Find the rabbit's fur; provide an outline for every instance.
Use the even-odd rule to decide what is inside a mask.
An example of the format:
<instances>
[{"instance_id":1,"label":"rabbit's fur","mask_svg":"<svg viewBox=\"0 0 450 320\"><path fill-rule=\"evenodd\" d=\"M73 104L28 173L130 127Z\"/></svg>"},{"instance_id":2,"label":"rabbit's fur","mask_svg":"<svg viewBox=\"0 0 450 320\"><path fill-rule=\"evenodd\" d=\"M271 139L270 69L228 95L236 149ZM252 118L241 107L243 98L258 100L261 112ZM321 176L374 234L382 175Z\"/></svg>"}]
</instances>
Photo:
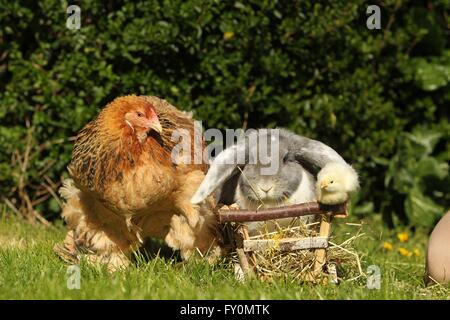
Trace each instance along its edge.
<instances>
[{"instance_id":1,"label":"rabbit's fur","mask_svg":"<svg viewBox=\"0 0 450 320\"><path fill-rule=\"evenodd\" d=\"M218 203L229 204L236 202L241 209L247 209L251 210L316 201L316 175L327 164L333 162L347 165L344 159L335 151L321 142L297 135L285 129L261 129L253 131L248 134L236 144L222 151L214 160L204 180L191 200L192 203L200 203L210 194L215 192ZM277 226L272 222L253 222L248 224L250 234L254 234L260 231L265 231L265 225L270 232ZM260 156L259 146L267 146L267 151L268 159ZM292 221L292 218L276 220L280 226L284 226ZM236 163L235 159L245 159L245 163ZM264 172L270 165L272 169L270 173ZM306 217L302 220L311 221L311 217ZM250 139L256 139L249 143Z\"/></svg>"},{"instance_id":2,"label":"rabbit's fur","mask_svg":"<svg viewBox=\"0 0 450 320\"><path fill-rule=\"evenodd\" d=\"M234 200L238 206L242 209L254 210L295 204L314 201L316 200L315 191L315 179L312 174L305 170L301 164L295 160L293 153L289 151L288 139L284 136L280 134L279 141L279 151L271 161L278 161L276 173L265 175L261 174L261 168L264 166L260 163L246 164L238 178ZM277 226L272 222L251 222L247 224L250 234L254 234L263 229L273 231ZM276 223L282 227L289 225L293 220L292 218L276 219ZM301 219L306 222L312 220L312 216Z\"/></svg>"}]
</instances>

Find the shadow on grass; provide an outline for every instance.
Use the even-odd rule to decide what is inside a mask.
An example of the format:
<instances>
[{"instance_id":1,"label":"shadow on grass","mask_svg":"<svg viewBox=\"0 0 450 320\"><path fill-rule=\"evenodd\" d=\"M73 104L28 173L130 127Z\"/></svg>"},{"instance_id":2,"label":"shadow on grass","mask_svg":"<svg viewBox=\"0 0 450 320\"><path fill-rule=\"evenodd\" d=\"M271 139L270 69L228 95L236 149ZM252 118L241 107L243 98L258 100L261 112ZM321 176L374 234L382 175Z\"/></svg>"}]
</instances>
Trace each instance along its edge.
<instances>
[{"instance_id":1,"label":"shadow on grass","mask_svg":"<svg viewBox=\"0 0 450 320\"><path fill-rule=\"evenodd\" d=\"M174 251L164 243L164 241L157 239L146 239L144 243L138 251L133 255L132 260L135 263L139 261L142 262L148 262L158 257L166 261L170 260L174 262L181 262L182 260L181 256L179 251Z\"/></svg>"}]
</instances>

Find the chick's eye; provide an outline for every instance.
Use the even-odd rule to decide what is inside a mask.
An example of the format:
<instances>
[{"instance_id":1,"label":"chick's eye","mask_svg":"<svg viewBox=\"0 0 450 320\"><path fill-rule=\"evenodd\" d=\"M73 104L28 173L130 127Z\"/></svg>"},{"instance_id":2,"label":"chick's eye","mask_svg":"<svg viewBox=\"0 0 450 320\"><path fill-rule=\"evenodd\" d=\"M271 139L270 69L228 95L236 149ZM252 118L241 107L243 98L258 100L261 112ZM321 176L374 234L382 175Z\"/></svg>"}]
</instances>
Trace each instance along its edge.
<instances>
[{"instance_id":1,"label":"chick's eye","mask_svg":"<svg viewBox=\"0 0 450 320\"><path fill-rule=\"evenodd\" d=\"M330 182L331 184L335 182L333 181L332 179Z\"/></svg>"}]
</instances>

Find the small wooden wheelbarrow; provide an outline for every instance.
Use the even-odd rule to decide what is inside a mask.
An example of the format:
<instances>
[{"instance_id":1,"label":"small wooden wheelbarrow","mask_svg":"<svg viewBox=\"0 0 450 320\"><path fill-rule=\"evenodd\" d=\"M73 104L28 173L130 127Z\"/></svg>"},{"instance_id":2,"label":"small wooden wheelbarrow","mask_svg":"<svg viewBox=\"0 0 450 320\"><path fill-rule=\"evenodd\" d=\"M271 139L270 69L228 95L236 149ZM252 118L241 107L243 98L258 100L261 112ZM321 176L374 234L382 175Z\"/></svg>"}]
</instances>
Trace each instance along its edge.
<instances>
[{"instance_id":1,"label":"small wooden wheelbarrow","mask_svg":"<svg viewBox=\"0 0 450 320\"><path fill-rule=\"evenodd\" d=\"M314 250L314 266L312 272L306 280L316 282L319 277L323 272L327 261L327 249L329 245L329 240L331 228L331 222L333 217L344 218L348 216L347 203L336 205L324 205L317 202L309 202L288 206L266 209L258 211L240 210L233 210L219 209L218 214L219 222L223 224L231 222L238 223L231 238L233 243L230 244L237 254L240 268L243 270L244 278L253 277L256 275L255 267L257 263L254 253L256 251L263 251L275 247L279 250L284 251L307 250ZM265 239L251 240L249 236L247 227L242 223L256 221L265 221L284 218L307 216L308 215L320 215L319 228L318 236L313 237L293 238L285 238L278 240ZM331 277L333 282L337 283L337 279L336 268L331 265L325 270Z\"/></svg>"}]
</instances>

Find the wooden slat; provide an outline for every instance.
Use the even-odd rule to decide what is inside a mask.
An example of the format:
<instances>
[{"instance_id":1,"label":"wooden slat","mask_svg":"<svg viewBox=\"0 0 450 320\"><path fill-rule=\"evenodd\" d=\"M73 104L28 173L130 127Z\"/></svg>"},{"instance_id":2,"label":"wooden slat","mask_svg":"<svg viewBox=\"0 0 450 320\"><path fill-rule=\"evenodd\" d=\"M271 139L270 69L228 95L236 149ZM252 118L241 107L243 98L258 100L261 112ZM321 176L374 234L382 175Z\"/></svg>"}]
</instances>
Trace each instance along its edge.
<instances>
[{"instance_id":1,"label":"wooden slat","mask_svg":"<svg viewBox=\"0 0 450 320\"><path fill-rule=\"evenodd\" d=\"M254 252L246 252L247 257L252 268L253 270L257 263L257 261ZM244 225L243 229L242 227L243 235L243 245L244 247L244 242L250 240L250 236L249 235L247 226ZM245 250L244 251L245 253Z\"/></svg>"},{"instance_id":2,"label":"wooden slat","mask_svg":"<svg viewBox=\"0 0 450 320\"><path fill-rule=\"evenodd\" d=\"M243 247L245 252L259 251L263 251L274 248L281 251L289 251L309 249L320 248L328 248L328 237L306 237L304 238L287 238L279 240L272 240L268 239L258 240L244 240Z\"/></svg>"},{"instance_id":3,"label":"wooden slat","mask_svg":"<svg viewBox=\"0 0 450 320\"><path fill-rule=\"evenodd\" d=\"M241 224L236 231L236 240L235 238L236 244L236 252L238 256L239 263L243 271L246 278L248 277L252 277L256 274L254 274L253 266L249 263L248 256L244 250L243 248L245 240L246 242L248 238L248 233L246 229L246 225Z\"/></svg>"},{"instance_id":4,"label":"wooden slat","mask_svg":"<svg viewBox=\"0 0 450 320\"><path fill-rule=\"evenodd\" d=\"M327 254L326 249L318 249L316 250L315 251L315 260L314 273L317 275L321 273L322 272L322 268L326 262L327 257L326 254ZM321 216L321 221L319 233L320 236L328 238L330 234L331 230L331 223L332 217L330 214L326 214Z\"/></svg>"}]
</instances>

